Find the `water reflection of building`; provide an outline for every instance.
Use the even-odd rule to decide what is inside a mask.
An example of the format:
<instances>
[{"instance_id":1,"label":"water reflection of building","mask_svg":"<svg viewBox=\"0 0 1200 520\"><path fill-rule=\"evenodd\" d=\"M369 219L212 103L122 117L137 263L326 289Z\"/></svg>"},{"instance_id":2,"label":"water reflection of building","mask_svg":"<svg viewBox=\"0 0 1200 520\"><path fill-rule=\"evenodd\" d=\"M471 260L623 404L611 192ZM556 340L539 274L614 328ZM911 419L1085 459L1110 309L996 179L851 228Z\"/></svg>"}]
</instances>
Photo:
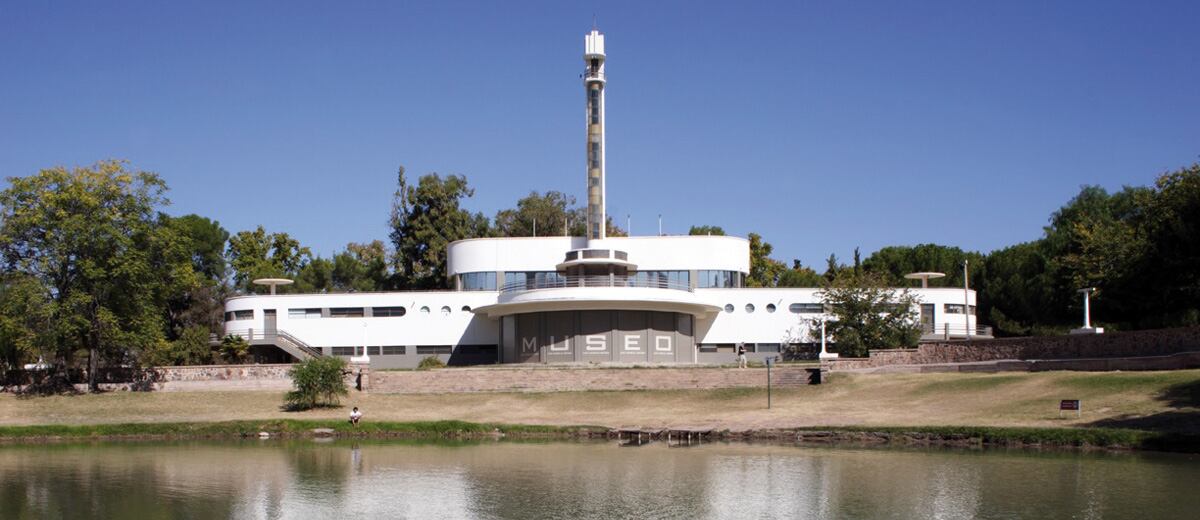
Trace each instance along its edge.
<instances>
[{"instance_id":1,"label":"water reflection of building","mask_svg":"<svg viewBox=\"0 0 1200 520\"><path fill-rule=\"evenodd\" d=\"M423 358L434 355L452 364L499 363L637 362L642 363L722 363L734 360L735 345L744 342L752 359L778 355L794 343L809 349L821 336L807 324L826 315L816 289L769 289L745 287L750 270L749 245L746 239L724 236L609 236L606 232L606 65L605 36L595 29L585 36L583 84L585 89L586 229L584 236L551 236L569 228L565 222L542 222L540 237L461 240L448 245L448 272L454 291L242 296L226 301L225 333L243 335L259 346L259 356L281 360L315 354L345 356L369 354L372 367L413 367ZM921 302L917 310L923 327L933 336L978 335L974 292L950 288L912 289Z\"/></svg>"}]
</instances>

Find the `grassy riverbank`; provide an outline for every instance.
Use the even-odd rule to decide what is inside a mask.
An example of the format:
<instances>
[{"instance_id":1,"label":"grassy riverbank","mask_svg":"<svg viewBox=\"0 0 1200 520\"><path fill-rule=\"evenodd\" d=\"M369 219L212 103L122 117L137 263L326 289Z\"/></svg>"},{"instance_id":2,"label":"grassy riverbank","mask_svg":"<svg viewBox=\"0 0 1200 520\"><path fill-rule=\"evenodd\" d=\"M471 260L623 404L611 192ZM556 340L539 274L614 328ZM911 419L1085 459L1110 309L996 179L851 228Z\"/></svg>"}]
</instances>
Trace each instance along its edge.
<instances>
[{"instance_id":1,"label":"grassy riverbank","mask_svg":"<svg viewBox=\"0 0 1200 520\"><path fill-rule=\"evenodd\" d=\"M360 431L367 435L488 436L498 428L506 434L576 435L580 425L596 425L602 429L635 426L643 428L688 427L730 432L728 437L781 438L800 434L818 443L824 432L833 440L857 438L867 443L901 437L917 443L924 437L1001 444L1040 444L1144 447L1187 444L1200 433L1200 370L1166 372L1100 373L1071 372L967 374L834 375L826 385L774 390L771 409L767 409L764 389L413 395L351 393L342 407L298 413L282 411L282 392L117 392L94 395L18 398L9 394L0 395L0 438L151 436L227 436L270 431L287 434L324 427L345 431L348 406L360 406L367 414ZM1059 399L1082 399L1082 414L1058 413Z\"/></svg>"}]
</instances>

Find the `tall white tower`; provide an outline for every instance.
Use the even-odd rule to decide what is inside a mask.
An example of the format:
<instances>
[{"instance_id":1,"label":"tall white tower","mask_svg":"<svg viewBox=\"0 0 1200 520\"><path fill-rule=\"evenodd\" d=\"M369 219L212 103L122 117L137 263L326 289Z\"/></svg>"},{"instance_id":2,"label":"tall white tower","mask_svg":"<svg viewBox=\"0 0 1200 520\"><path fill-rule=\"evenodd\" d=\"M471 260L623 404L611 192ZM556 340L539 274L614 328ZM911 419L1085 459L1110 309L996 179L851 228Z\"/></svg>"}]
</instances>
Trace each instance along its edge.
<instances>
[{"instance_id":1,"label":"tall white tower","mask_svg":"<svg viewBox=\"0 0 1200 520\"><path fill-rule=\"evenodd\" d=\"M587 238L592 239L604 239L606 234L605 183L605 83L605 68L604 35L594 28L585 37L585 51L584 58L586 68L583 76L587 100Z\"/></svg>"}]
</instances>

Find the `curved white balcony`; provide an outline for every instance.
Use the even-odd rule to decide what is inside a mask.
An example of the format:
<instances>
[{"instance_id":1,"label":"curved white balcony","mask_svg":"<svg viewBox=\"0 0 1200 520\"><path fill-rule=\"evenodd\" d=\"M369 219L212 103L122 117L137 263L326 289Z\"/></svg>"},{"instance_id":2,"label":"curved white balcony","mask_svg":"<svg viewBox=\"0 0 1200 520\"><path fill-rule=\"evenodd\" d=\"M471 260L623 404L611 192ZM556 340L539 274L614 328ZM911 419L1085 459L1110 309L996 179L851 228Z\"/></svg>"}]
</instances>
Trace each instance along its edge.
<instances>
[{"instance_id":1,"label":"curved white balcony","mask_svg":"<svg viewBox=\"0 0 1200 520\"><path fill-rule=\"evenodd\" d=\"M501 316L521 313L578 310L638 310L687 313L698 316L719 312L721 307L702 302L687 285L660 278L641 278L629 276L565 276L546 280L510 283L502 287L496 304L475 308L473 312L495 318Z\"/></svg>"}]
</instances>

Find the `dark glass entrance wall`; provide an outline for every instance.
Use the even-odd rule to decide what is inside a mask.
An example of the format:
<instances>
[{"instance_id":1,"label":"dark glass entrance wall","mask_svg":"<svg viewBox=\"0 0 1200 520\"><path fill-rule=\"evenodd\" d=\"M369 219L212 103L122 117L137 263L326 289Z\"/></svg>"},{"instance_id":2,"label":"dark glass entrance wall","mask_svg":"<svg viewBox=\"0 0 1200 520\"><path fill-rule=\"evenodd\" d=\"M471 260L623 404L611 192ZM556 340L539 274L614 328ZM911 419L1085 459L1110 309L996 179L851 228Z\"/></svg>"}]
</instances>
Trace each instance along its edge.
<instances>
[{"instance_id":1,"label":"dark glass entrance wall","mask_svg":"<svg viewBox=\"0 0 1200 520\"><path fill-rule=\"evenodd\" d=\"M592 311L564 311L521 314L503 319L501 336L502 360L506 363L560 363L585 362L660 363L691 363L695 361L693 319L691 315L666 312L640 311L596 310Z\"/></svg>"}]
</instances>

